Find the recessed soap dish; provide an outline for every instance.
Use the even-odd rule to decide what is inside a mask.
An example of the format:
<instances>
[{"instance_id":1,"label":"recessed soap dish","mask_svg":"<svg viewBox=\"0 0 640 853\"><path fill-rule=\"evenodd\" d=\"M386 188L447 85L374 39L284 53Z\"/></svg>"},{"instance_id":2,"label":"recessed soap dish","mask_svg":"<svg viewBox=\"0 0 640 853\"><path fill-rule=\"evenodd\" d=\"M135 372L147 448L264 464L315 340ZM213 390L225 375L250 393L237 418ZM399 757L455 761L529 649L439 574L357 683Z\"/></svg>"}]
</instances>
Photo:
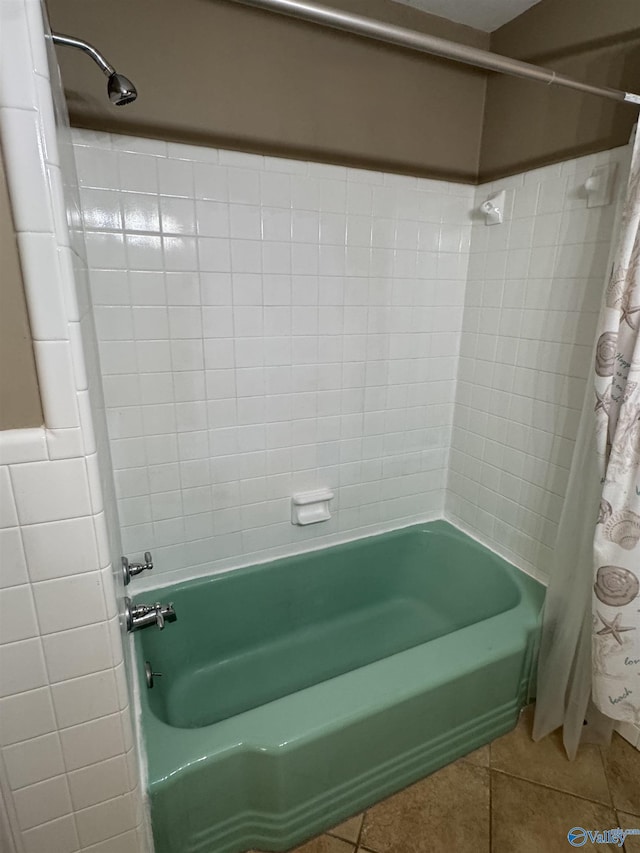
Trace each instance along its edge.
<instances>
[{"instance_id":1,"label":"recessed soap dish","mask_svg":"<svg viewBox=\"0 0 640 853\"><path fill-rule=\"evenodd\" d=\"M291 524L302 526L328 520L332 517L329 508L329 501L334 498L334 493L329 489L319 489L313 491L298 493L292 496L291 503Z\"/></svg>"}]
</instances>

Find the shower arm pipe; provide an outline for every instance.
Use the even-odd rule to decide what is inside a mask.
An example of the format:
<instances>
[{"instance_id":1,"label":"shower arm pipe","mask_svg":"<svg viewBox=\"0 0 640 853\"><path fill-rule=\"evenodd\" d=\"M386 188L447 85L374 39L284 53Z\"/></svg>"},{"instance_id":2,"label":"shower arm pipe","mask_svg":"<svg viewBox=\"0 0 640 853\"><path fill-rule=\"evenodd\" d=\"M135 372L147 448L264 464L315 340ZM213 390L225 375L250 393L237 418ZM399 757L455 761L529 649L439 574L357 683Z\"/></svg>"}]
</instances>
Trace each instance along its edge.
<instances>
[{"instance_id":1,"label":"shower arm pipe","mask_svg":"<svg viewBox=\"0 0 640 853\"><path fill-rule=\"evenodd\" d=\"M574 79L539 66L507 57L474 47L461 44L359 15L304 0L232 0L238 3L329 27L417 51L449 59L489 70L560 86L571 88L591 94L640 106L640 95L611 88L596 86Z\"/></svg>"},{"instance_id":2,"label":"shower arm pipe","mask_svg":"<svg viewBox=\"0 0 640 853\"><path fill-rule=\"evenodd\" d=\"M109 64L101 53L91 44L83 40L54 32L51 37L54 44L75 47L87 53L96 63L108 78L115 73L115 68Z\"/></svg>"}]
</instances>

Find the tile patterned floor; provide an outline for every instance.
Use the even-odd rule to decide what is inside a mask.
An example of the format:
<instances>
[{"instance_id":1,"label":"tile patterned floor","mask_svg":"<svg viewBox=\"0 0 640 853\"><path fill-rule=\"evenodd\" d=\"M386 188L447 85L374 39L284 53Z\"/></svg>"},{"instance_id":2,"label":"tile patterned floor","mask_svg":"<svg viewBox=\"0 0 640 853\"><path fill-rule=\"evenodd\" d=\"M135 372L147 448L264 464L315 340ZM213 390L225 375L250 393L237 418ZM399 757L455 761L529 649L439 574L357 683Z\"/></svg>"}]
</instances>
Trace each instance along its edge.
<instances>
[{"instance_id":1,"label":"tile patterned floor","mask_svg":"<svg viewBox=\"0 0 640 853\"><path fill-rule=\"evenodd\" d=\"M585 744L575 762L567 761L558 732L538 743L531 741L532 706L524 711L516 730L483 747L297 848L293 853L460 853L567 853L572 849L567 840L567 831L577 825L587 829L640 828L640 753L616 734L608 750ZM623 848L626 853L640 853L640 836L628 837ZM586 843L582 850L614 850L618 847Z\"/></svg>"}]
</instances>

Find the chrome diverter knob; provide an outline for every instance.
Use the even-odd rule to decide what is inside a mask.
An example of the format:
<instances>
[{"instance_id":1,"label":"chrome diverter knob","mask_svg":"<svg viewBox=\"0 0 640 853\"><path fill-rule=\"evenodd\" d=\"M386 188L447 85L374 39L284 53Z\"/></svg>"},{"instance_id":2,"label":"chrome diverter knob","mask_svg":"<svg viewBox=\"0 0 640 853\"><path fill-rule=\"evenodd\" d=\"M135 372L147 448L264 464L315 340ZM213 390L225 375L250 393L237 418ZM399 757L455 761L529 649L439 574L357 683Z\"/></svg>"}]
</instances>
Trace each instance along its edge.
<instances>
[{"instance_id":1,"label":"chrome diverter knob","mask_svg":"<svg viewBox=\"0 0 640 853\"><path fill-rule=\"evenodd\" d=\"M126 587L130 582L131 578L146 570L153 570L152 554L147 550L144 555L145 563L135 562L130 562L128 558L123 556L122 559L122 564L123 580Z\"/></svg>"}]
</instances>

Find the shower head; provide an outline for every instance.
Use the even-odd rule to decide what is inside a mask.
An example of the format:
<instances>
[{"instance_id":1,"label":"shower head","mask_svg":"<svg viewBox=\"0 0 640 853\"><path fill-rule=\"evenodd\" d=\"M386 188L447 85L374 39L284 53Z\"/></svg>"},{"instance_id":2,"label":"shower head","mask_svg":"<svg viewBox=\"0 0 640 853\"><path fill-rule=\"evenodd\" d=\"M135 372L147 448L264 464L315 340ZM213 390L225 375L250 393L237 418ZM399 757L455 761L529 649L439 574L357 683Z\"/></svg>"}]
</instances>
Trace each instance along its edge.
<instances>
[{"instance_id":1,"label":"shower head","mask_svg":"<svg viewBox=\"0 0 640 853\"><path fill-rule=\"evenodd\" d=\"M137 98L137 91L133 83L125 76L116 72L99 51L93 45L77 38L56 33L52 33L52 42L56 44L74 47L82 50L92 58L108 78L107 90L110 101L117 106L129 104Z\"/></svg>"},{"instance_id":2,"label":"shower head","mask_svg":"<svg viewBox=\"0 0 640 853\"><path fill-rule=\"evenodd\" d=\"M125 76L114 71L109 77L107 85L108 95L111 102L117 106L129 104L137 98L137 91L133 83Z\"/></svg>"}]
</instances>

